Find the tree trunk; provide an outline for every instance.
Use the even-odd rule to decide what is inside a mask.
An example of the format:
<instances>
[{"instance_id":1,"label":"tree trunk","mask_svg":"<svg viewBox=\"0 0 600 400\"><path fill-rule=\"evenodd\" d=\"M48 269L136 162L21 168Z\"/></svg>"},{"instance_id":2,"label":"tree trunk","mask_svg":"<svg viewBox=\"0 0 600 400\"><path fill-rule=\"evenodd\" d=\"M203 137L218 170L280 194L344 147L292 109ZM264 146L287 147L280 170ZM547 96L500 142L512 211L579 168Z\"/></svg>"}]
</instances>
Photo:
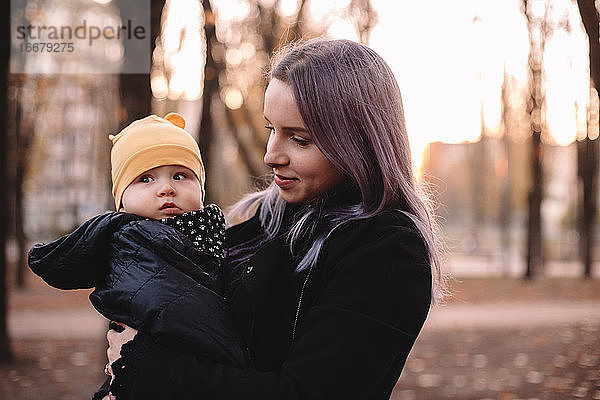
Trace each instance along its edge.
<instances>
[{"instance_id":1,"label":"tree trunk","mask_svg":"<svg viewBox=\"0 0 600 400\"><path fill-rule=\"evenodd\" d=\"M487 131L484 118L483 109L483 101L480 107L480 136L479 141L472 146L473 156L473 164L472 177L473 185L472 190L473 212L474 216L473 221L472 231L476 239L476 243L480 244L480 237L484 229L486 222L486 188L487 166L486 164L489 159L487 152L488 143Z\"/></svg>"},{"instance_id":2,"label":"tree trunk","mask_svg":"<svg viewBox=\"0 0 600 400\"><path fill-rule=\"evenodd\" d=\"M20 95L22 85L22 81L19 81L16 86L17 95L14 100L16 108L15 129L16 127L16 164L14 193L15 207L15 212L14 216L15 222L15 235L17 243L18 252L18 256L16 268L16 286L19 288L25 288L25 272L27 267L26 254L26 238L24 229L23 190L23 184L26 166L26 156L29 146L28 133L23 128Z\"/></svg>"},{"instance_id":3,"label":"tree trunk","mask_svg":"<svg viewBox=\"0 0 600 400\"><path fill-rule=\"evenodd\" d=\"M352 17L354 27L361 44L369 45L370 37L371 33L377 22L377 13L373 7L370 0L351 0L349 7L350 16Z\"/></svg>"},{"instance_id":4,"label":"tree trunk","mask_svg":"<svg viewBox=\"0 0 600 400\"><path fill-rule=\"evenodd\" d=\"M23 87L27 78L22 75L12 75L12 79L15 95L12 101L11 113L11 117L14 116L14 122L11 129L15 131L15 147L13 155L15 159L15 166L12 172L14 180L14 234L16 239L18 255L16 267L16 286L21 289L26 286L25 276L28 267L26 258L27 252L27 240L24 228L24 194L23 185L28 162L28 157L33 131L30 119L24 116L22 110L22 99Z\"/></svg>"},{"instance_id":5,"label":"tree trunk","mask_svg":"<svg viewBox=\"0 0 600 400\"><path fill-rule=\"evenodd\" d=\"M264 164L256 162L257 158L253 154L253 150L255 147L251 136L245 139L239 133L232 112L229 108L225 107L225 119L234 139L238 144L240 153L250 175L255 179L261 177L265 172L263 166ZM251 121L248 121L249 130L251 128Z\"/></svg>"},{"instance_id":6,"label":"tree trunk","mask_svg":"<svg viewBox=\"0 0 600 400\"><path fill-rule=\"evenodd\" d=\"M300 3L297 9L296 16L293 23L289 29L288 42L302 40L304 31L304 25L305 21L303 16L305 12L307 4L307 0L300 0Z\"/></svg>"},{"instance_id":7,"label":"tree trunk","mask_svg":"<svg viewBox=\"0 0 600 400\"><path fill-rule=\"evenodd\" d=\"M591 81L595 88L600 92L600 45L599 41L600 37L599 16L598 11L595 6L594 0L577 0L577 2L585 29L588 36L589 44L590 70Z\"/></svg>"},{"instance_id":8,"label":"tree trunk","mask_svg":"<svg viewBox=\"0 0 600 400\"><path fill-rule=\"evenodd\" d=\"M536 17L531 15L528 6L529 1L523 0L524 12L527 22L530 45L528 61L530 76L530 91L528 105L528 109L531 131L531 150L530 154L531 168L531 187L528 197L527 244L526 270L525 277L530 280L543 269L543 248L541 216L541 207L543 196L543 160L542 137L543 118L542 114L544 98L542 69L543 65L543 56L548 26L546 22L548 11L548 5L543 17Z\"/></svg>"},{"instance_id":9,"label":"tree trunk","mask_svg":"<svg viewBox=\"0 0 600 400\"><path fill-rule=\"evenodd\" d=\"M500 204L499 221L502 231L501 235L503 274L507 278L510 273L511 249L511 210L512 212L511 201L512 197L511 192L511 143L509 135L510 131L510 126L511 106L509 98L512 87L509 83L509 79L505 70L501 93L502 107L501 117L504 132L502 138L504 150L504 168L502 168L501 200Z\"/></svg>"},{"instance_id":10,"label":"tree trunk","mask_svg":"<svg viewBox=\"0 0 600 400\"><path fill-rule=\"evenodd\" d=\"M528 197L529 210L528 219L527 242L527 261L526 278L531 279L543 268L542 248L541 215L542 192L543 182L542 159L542 153L541 132L534 130L532 135L531 150L531 169L532 177L531 190Z\"/></svg>"},{"instance_id":11,"label":"tree trunk","mask_svg":"<svg viewBox=\"0 0 600 400\"><path fill-rule=\"evenodd\" d=\"M218 88L219 68L213 57L213 48L217 40L215 22L215 17L209 0L203 0L204 20L204 26L206 45L206 59L204 77L204 84L202 98L202 113L198 139L200 149L202 156L205 169L205 175L208 181L209 172L212 166L211 161L211 149L213 130L213 122L211 112L212 101L214 96L218 93ZM205 184L205 204L209 204L212 200L211 193Z\"/></svg>"},{"instance_id":12,"label":"tree trunk","mask_svg":"<svg viewBox=\"0 0 600 400\"><path fill-rule=\"evenodd\" d=\"M4 188L8 187L7 161L8 157L8 133L7 129L8 87L8 64L10 56L9 40L10 34L10 2L4 0L0 9L3 21L1 25L2 29L0 49L0 160L0 185ZM6 248L8 224L8 195L0 196L0 361L5 361L11 359L11 353L8 334L7 323L7 267Z\"/></svg>"},{"instance_id":13,"label":"tree trunk","mask_svg":"<svg viewBox=\"0 0 600 400\"><path fill-rule=\"evenodd\" d=\"M503 170L504 176L502 176L501 193L501 200L499 218L499 223L501 227L502 259L503 277L510 277L511 265L511 216L512 212L511 201L511 150L510 139L505 131L505 133L502 138L504 150L504 158L505 169Z\"/></svg>"},{"instance_id":14,"label":"tree trunk","mask_svg":"<svg viewBox=\"0 0 600 400\"><path fill-rule=\"evenodd\" d=\"M589 278L592 273L592 256L594 231L597 209L598 176L599 150L599 139L592 140L587 136L582 140L577 142L578 171L578 175L582 182L583 189L582 204L579 208L580 212L579 222L580 238L580 256L584 269L584 277Z\"/></svg>"},{"instance_id":15,"label":"tree trunk","mask_svg":"<svg viewBox=\"0 0 600 400\"><path fill-rule=\"evenodd\" d=\"M584 270L584 277L591 278L592 270L592 259L594 228L597 214L598 178L600 158L599 153L599 138L591 139L588 134L584 139L577 143L578 167L578 174L583 186L583 197L579 220L580 238L580 255ZM589 44L590 77L591 85L600 92L600 37L599 16L593 0L578 0L577 2L585 29L588 36ZM590 115L599 115L600 110L596 110Z\"/></svg>"},{"instance_id":16,"label":"tree trunk","mask_svg":"<svg viewBox=\"0 0 600 400\"><path fill-rule=\"evenodd\" d=\"M152 95L150 83L150 70L145 73L125 74L120 74L120 91L121 113L120 117L121 121L121 129L135 120L146 117L152 113ZM151 9L150 22L151 26L150 33L150 57L152 57L156 44L156 39L160 35L162 10L164 6L164 0L151 0ZM120 7L127 6L126 0L122 0L119 4ZM124 40L125 49L124 50L126 57L128 53L127 44Z\"/></svg>"}]
</instances>

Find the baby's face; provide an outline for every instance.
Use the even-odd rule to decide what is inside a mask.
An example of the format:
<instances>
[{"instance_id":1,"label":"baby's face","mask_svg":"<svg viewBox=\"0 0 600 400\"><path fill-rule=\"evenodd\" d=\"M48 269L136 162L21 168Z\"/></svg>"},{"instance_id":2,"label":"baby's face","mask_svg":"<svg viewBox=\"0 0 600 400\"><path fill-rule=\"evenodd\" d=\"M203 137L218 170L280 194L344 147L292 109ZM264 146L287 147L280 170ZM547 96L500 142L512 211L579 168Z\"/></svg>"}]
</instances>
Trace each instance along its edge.
<instances>
[{"instance_id":1,"label":"baby's face","mask_svg":"<svg viewBox=\"0 0 600 400\"><path fill-rule=\"evenodd\" d=\"M197 177L190 169L182 166L169 165L154 168L139 175L124 191L122 198L123 211L152 219L161 219L203 208L202 200L201 187Z\"/></svg>"}]
</instances>

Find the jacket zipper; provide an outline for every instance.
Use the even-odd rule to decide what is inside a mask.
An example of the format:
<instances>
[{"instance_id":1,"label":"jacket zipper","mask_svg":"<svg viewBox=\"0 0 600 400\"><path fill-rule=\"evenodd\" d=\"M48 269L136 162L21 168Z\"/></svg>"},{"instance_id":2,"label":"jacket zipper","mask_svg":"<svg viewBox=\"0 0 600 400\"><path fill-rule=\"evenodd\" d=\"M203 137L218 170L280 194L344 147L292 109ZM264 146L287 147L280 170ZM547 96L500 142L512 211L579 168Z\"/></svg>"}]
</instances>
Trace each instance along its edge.
<instances>
[{"instance_id":1,"label":"jacket zipper","mask_svg":"<svg viewBox=\"0 0 600 400\"><path fill-rule=\"evenodd\" d=\"M294 324L292 334L292 342L295 341L295 335L298 322L299 318L299 314L301 307L302 302L305 288L314 266L314 262L313 264L310 268L304 281L301 290L300 295L296 312Z\"/></svg>"},{"instance_id":2,"label":"jacket zipper","mask_svg":"<svg viewBox=\"0 0 600 400\"><path fill-rule=\"evenodd\" d=\"M253 355L250 349L249 344L253 342L254 335L255 329L256 311L256 307L254 303L252 305L252 318L250 324L250 328L247 335L246 342L247 345L245 350L252 365L253 363ZM253 270L253 265L249 264L246 268L245 275L244 273L243 279L246 279L246 276Z\"/></svg>"}]
</instances>

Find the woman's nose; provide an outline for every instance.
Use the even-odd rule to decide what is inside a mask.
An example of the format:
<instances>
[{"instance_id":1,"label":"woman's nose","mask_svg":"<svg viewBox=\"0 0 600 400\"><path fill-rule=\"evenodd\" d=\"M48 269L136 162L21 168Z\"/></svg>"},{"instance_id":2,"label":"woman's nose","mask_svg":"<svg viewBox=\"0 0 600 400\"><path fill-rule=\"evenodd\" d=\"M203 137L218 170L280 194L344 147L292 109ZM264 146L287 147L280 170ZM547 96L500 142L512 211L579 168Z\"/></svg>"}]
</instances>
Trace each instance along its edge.
<instances>
[{"instance_id":1,"label":"woman's nose","mask_svg":"<svg viewBox=\"0 0 600 400\"><path fill-rule=\"evenodd\" d=\"M276 134L272 134L267 143L267 147L266 152L264 156L264 163L268 166L272 168L279 166L287 165L289 162L289 158L286 153L284 149L284 145L280 139L276 137Z\"/></svg>"}]
</instances>

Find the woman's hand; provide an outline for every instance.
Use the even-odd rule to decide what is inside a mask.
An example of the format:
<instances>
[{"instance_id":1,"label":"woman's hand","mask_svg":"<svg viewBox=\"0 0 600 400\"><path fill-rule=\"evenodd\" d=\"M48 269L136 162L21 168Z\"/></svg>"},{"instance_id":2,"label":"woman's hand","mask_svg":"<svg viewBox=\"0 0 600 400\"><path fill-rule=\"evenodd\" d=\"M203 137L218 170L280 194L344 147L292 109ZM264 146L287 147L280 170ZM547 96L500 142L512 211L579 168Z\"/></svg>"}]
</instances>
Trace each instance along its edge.
<instances>
[{"instance_id":1,"label":"woman's hand","mask_svg":"<svg viewBox=\"0 0 600 400\"><path fill-rule=\"evenodd\" d=\"M121 332L114 329L109 329L107 333L107 340L109 344L107 351L108 364L107 365L105 371L111 378L111 384L114 377L112 370L111 365L121 357L121 349L124 344L134 339L134 338L139 331L124 324L112 321L110 325L115 324L120 326L124 329ZM115 398L110 392L109 395L104 397L103 400L114 400Z\"/></svg>"},{"instance_id":2,"label":"woman's hand","mask_svg":"<svg viewBox=\"0 0 600 400\"><path fill-rule=\"evenodd\" d=\"M112 322L124 328L123 332L118 332L114 329L110 329L107 333L107 339L109 344L109 348L107 350L107 354L108 360L111 365L118 359L121 357L121 351L122 345L130 341L135 337L138 332L137 330L121 323Z\"/></svg>"}]
</instances>

